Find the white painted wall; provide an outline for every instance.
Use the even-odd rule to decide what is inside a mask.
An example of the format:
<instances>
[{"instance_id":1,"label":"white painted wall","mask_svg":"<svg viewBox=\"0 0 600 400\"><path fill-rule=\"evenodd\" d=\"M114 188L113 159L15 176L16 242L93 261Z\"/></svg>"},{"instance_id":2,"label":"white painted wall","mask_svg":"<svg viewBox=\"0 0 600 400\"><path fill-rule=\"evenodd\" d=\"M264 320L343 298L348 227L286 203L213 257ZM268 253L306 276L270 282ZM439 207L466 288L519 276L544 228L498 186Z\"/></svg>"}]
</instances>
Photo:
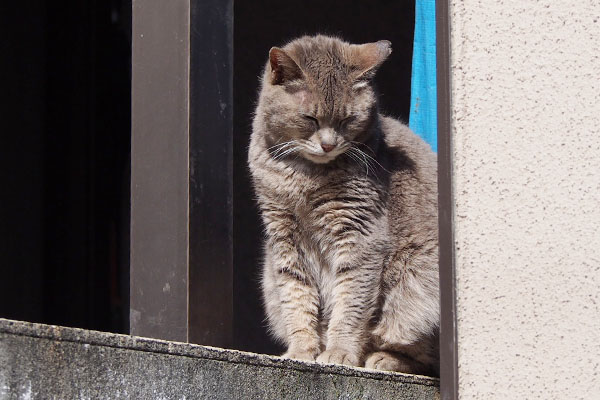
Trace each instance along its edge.
<instances>
[{"instance_id":1,"label":"white painted wall","mask_svg":"<svg viewBox=\"0 0 600 400\"><path fill-rule=\"evenodd\" d=\"M600 1L450 0L455 215L459 357L459 390L461 399L600 399Z\"/></svg>"}]
</instances>

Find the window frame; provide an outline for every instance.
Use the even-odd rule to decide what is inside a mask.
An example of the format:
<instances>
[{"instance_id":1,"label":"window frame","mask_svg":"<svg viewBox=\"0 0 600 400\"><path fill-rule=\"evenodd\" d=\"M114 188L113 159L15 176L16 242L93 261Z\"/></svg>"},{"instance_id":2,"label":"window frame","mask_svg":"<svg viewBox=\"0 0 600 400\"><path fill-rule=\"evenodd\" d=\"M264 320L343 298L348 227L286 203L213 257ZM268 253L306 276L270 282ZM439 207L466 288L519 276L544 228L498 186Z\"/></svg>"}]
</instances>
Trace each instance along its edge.
<instances>
[{"instance_id":1,"label":"window frame","mask_svg":"<svg viewBox=\"0 0 600 400\"><path fill-rule=\"evenodd\" d=\"M132 31L132 98L130 292L130 333L134 335L231 348L233 334L232 275L232 147L233 0L227 0L142 0L133 2Z\"/></svg>"},{"instance_id":2,"label":"window frame","mask_svg":"<svg viewBox=\"0 0 600 400\"><path fill-rule=\"evenodd\" d=\"M442 400L458 399L458 354L457 333L455 275L455 246L453 225L454 208L452 176L453 178L452 164L451 97L450 64L450 19L448 9L450 3L446 0L436 0L436 39L437 87L438 167L439 253L440 296L440 388Z\"/></svg>"}]
</instances>

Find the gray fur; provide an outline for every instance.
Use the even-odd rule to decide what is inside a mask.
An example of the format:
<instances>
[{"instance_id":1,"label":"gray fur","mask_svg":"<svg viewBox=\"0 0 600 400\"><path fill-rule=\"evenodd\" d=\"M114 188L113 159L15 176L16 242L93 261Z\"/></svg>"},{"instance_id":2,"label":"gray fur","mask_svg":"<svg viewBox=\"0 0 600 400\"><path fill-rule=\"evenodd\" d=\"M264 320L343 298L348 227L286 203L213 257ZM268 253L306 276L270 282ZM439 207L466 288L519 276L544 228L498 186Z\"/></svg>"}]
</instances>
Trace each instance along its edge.
<instances>
[{"instance_id":1,"label":"gray fur","mask_svg":"<svg viewBox=\"0 0 600 400\"><path fill-rule=\"evenodd\" d=\"M286 357L338 363L421 374L436 374L438 370L437 334L439 322L437 196L437 169L435 153L402 123L378 113L376 96L370 81L379 66L392 51L388 41L354 46L329 36L298 38L281 49L271 49L262 84L249 151L249 163L265 229L265 255L262 280L265 307L272 334L287 346Z\"/></svg>"}]
</instances>

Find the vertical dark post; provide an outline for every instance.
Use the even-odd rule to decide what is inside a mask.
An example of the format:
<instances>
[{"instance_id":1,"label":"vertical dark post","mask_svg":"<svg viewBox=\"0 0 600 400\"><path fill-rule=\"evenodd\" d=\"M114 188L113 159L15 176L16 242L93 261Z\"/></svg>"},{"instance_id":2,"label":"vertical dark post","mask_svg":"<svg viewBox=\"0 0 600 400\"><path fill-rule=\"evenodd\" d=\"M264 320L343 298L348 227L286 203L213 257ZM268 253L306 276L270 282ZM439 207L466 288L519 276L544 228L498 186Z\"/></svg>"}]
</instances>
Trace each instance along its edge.
<instances>
[{"instance_id":1,"label":"vertical dark post","mask_svg":"<svg viewBox=\"0 0 600 400\"><path fill-rule=\"evenodd\" d=\"M232 346L233 326L233 273L232 180L233 162L232 158L233 114L233 0L191 0L190 104L190 196L189 201L190 223L190 250L189 254L190 270L189 300L190 342L226 347Z\"/></svg>"},{"instance_id":2,"label":"vertical dark post","mask_svg":"<svg viewBox=\"0 0 600 400\"><path fill-rule=\"evenodd\" d=\"M450 24L448 10L448 0L436 0L437 71L438 103L438 177L439 203L439 240L441 308L440 340L441 378L441 394L443 400L453 400L458 399L458 369L456 323L455 268L453 224L452 162L451 119L450 50Z\"/></svg>"},{"instance_id":3,"label":"vertical dark post","mask_svg":"<svg viewBox=\"0 0 600 400\"><path fill-rule=\"evenodd\" d=\"M132 100L131 191L130 332L135 335L182 341L189 341L188 325L188 248L189 244L188 223L189 174L188 167L189 143L189 0L133 0L132 40Z\"/></svg>"},{"instance_id":4,"label":"vertical dark post","mask_svg":"<svg viewBox=\"0 0 600 400\"><path fill-rule=\"evenodd\" d=\"M231 345L232 337L232 53L233 1L205 0L135 0L133 4L132 121L131 282L131 334L226 347Z\"/></svg>"}]
</instances>

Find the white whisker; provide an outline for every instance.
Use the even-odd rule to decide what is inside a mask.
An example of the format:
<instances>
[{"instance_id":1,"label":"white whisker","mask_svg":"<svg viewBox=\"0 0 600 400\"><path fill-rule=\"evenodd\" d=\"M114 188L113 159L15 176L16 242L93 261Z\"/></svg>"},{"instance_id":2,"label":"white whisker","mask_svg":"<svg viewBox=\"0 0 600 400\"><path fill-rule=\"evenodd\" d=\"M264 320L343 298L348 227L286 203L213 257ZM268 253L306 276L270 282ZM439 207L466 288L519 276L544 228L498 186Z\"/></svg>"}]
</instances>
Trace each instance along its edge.
<instances>
[{"instance_id":1,"label":"white whisker","mask_svg":"<svg viewBox=\"0 0 600 400\"><path fill-rule=\"evenodd\" d=\"M299 149L297 146L293 146L293 147L286 148L285 150L273 157L275 161L276 160L279 160L284 157L290 154L292 154L300 150Z\"/></svg>"},{"instance_id":2,"label":"white whisker","mask_svg":"<svg viewBox=\"0 0 600 400\"><path fill-rule=\"evenodd\" d=\"M290 142L284 142L282 143L278 143L268 148L267 147L267 151L278 148L284 146L289 145Z\"/></svg>"},{"instance_id":3,"label":"white whisker","mask_svg":"<svg viewBox=\"0 0 600 400\"><path fill-rule=\"evenodd\" d=\"M374 168L375 166L373 163L377 164L380 168L389 173L391 172L384 167L374 158L356 146L354 146L351 148L358 152L369 160L370 160L371 167ZM362 145L366 147L372 152L373 152L366 144L358 142L352 141L353 144L357 144Z\"/></svg>"},{"instance_id":4,"label":"white whisker","mask_svg":"<svg viewBox=\"0 0 600 400\"><path fill-rule=\"evenodd\" d=\"M351 146L348 150L345 154L346 154L355 161L361 166L363 166L366 170L366 174L368 177L368 165L365 163L364 158L361 157L352 150L354 150Z\"/></svg>"},{"instance_id":5,"label":"white whisker","mask_svg":"<svg viewBox=\"0 0 600 400\"><path fill-rule=\"evenodd\" d=\"M297 145L295 140L291 140L293 141L284 142L284 143L273 146L269 149L275 148L271 153L272 157L276 160L280 158L285 154L287 154L287 151L291 149L296 148Z\"/></svg>"},{"instance_id":6,"label":"white whisker","mask_svg":"<svg viewBox=\"0 0 600 400\"><path fill-rule=\"evenodd\" d=\"M376 169L365 155L364 153L357 149L355 149L356 154L362 159L367 171L367 175L368 175L369 169L370 167L373 172Z\"/></svg>"}]
</instances>

